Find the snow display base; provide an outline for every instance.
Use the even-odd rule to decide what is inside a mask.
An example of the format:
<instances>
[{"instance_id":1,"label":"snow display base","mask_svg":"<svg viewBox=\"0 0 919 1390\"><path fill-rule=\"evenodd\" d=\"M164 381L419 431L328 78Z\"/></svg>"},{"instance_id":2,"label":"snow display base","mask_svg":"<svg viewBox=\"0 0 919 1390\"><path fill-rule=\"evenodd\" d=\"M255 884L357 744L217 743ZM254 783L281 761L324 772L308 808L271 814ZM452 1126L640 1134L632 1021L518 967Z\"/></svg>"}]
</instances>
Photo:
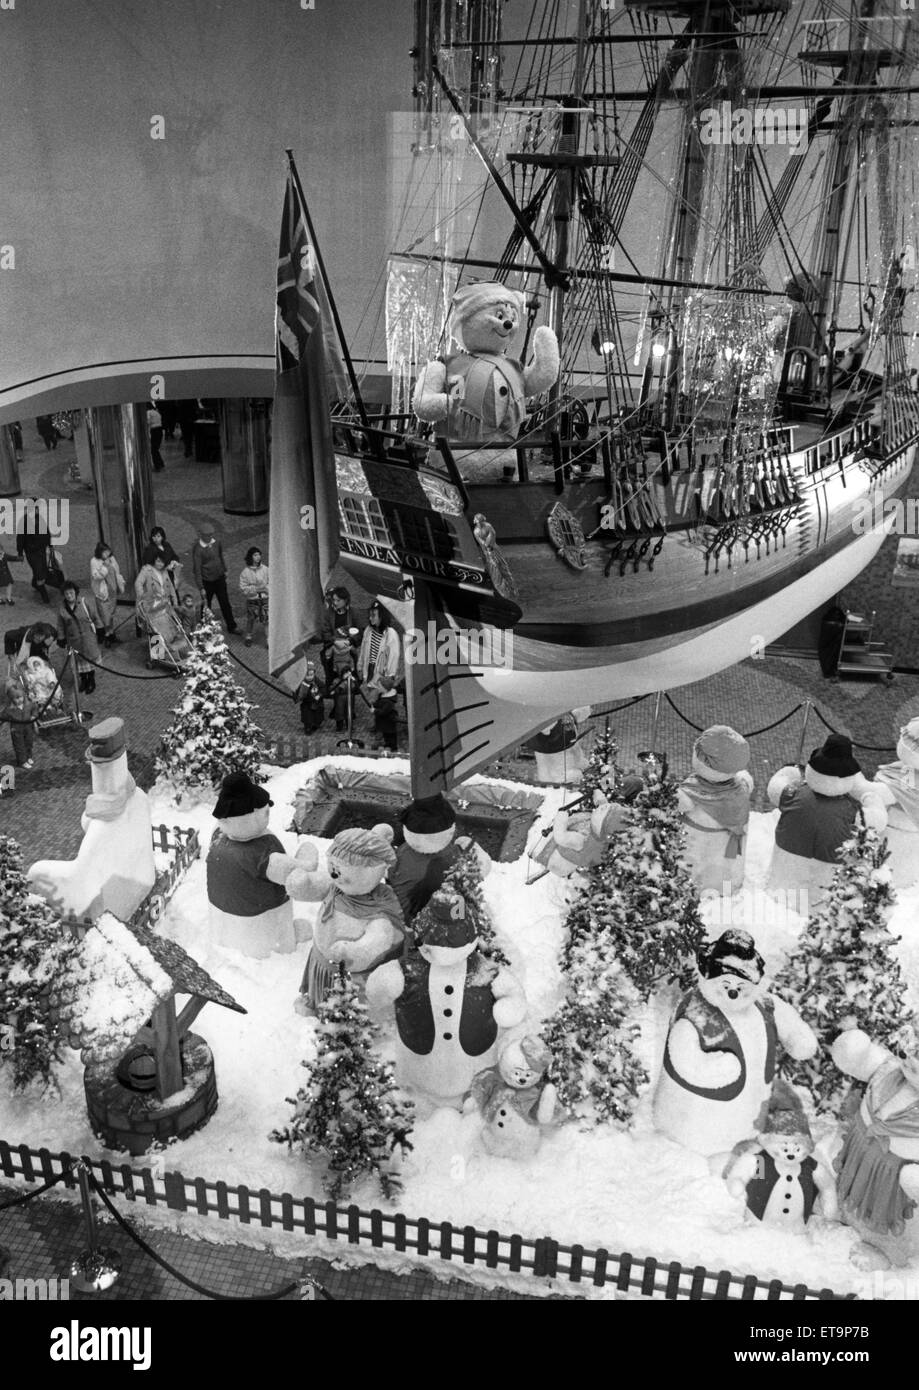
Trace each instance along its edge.
<instances>
[{"instance_id":1,"label":"snow display base","mask_svg":"<svg viewBox=\"0 0 919 1390\"><path fill-rule=\"evenodd\" d=\"M119 1078L115 1067L87 1070L84 1081L87 1109L93 1131L106 1148L128 1152L135 1156L146 1153L154 1143L186 1138L207 1123L217 1108L218 1098L214 1060L209 1046L200 1036L189 1033L183 1041L182 1051L184 1088L161 1102L148 1091L134 1089Z\"/></svg>"},{"instance_id":2,"label":"snow display base","mask_svg":"<svg viewBox=\"0 0 919 1390\"><path fill-rule=\"evenodd\" d=\"M296 796L294 827L299 833L329 839L345 827L369 828L383 822L397 828L399 814L411 799L410 778L400 773L367 772L326 765ZM457 836L470 836L497 862L512 862L522 854L529 831L541 807L544 795L529 789L517 789L474 782L455 791L448 796L457 814Z\"/></svg>"}]
</instances>

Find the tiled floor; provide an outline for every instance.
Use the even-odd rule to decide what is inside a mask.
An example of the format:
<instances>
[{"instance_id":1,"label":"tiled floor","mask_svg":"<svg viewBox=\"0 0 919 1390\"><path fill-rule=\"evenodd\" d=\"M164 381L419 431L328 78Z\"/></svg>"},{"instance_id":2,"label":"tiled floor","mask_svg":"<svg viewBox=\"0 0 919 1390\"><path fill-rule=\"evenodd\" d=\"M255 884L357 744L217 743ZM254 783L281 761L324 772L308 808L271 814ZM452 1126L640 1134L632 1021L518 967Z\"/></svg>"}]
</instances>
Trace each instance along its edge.
<instances>
[{"instance_id":1,"label":"tiled floor","mask_svg":"<svg viewBox=\"0 0 919 1390\"><path fill-rule=\"evenodd\" d=\"M72 1301L201 1301L214 1294L236 1299L262 1298L286 1289L308 1275L334 1300L386 1301L480 1300L525 1301L527 1296L504 1290L488 1290L463 1280L440 1280L420 1268L406 1275L391 1273L370 1264L340 1270L323 1258L285 1259L273 1252L244 1245L216 1244L144 1226L133 1213L130 1219L145 1242L180 1275L208 1292L198 1292L161 1267L113 1221L98 1219L98 1244L120 1256L121 1272L115 1284L104 1293L82 1294L71 1288ZM85 1225L79 1205L43 1196L3 1211L4 1203L20 1193L11 1187L0 1187L0 1246L9 1251L10 1263L5 1278L63 1278L72 1260L85 1250L87 1242ZM299 1301L299 1287L281 1294L281 1301Z\"/></svg>"},{"instance_id":2,"label":"tiled floor","mask_svg":"<svg viewBox=\"0 0 919 1390\"><path fill-rule=\"evenodd\" d=\"M648 697L609 716L627 767L642 749L663 750L678 775L688 771L695 728L726 721L752 737L753 769L760 795L768 774L799 756L806 700L813 702L802 741L805 755L824 739L827 724L852 736L867 774L892 755L899 726L919 711L919 678L900 676L891 684L833 684L823 679L816 661L768 656L673 692L670 698ZM429 1299L516 1297L510 1294L489 1295L465 1282L446 1284L420 1271L405 1278L371 1267L340 1272L323 1261L291 1261L244 1246L217 1246L158 1231L147 1234L154 1249L189 1277L211 1289L249 1297L272 1290L308 1271L336 1298ZM85 734L67 729L49 732L36 746L36 768L20 773L16 791L0 799L0 830L20 841L27 863L40 856L74 854L80 838L80 815L90 785L84 760ZM89 702L96 717L117 713L126 718L133 773L142 785L150 785L155 747L180 687L174 677L145 670L146 644L134 639L132 610L125 608L124 644L105 657L107 668ZM257 542L267 551L267 517L239 518L221 513L219 466L183 461L179 443L164 445L167 470L154 478L157 518L180 553L187 551L201 518L212 517L222 530L234 584L246 547ZM13 1273L31 1277L59 1275L84 1242L77 1209L44 1197L0 1215L0 1243L12 1250ZM46 454L31 422L24 422L26 456L22 471L24 492L67 496L71 499L71 537L65 560L66 572L86 584L89 558L97 538L93 495L68 475L74 447L66 443ZM230 639L230 649L251 671L238 667L239 680L258 709L256 717L270 737L303 736L294 704L258 679L267 675L267 655L262 641L247 650L238 637ZM125 1274L107 1298L181 1299L197 1297L130 1245L122 1232L105 1225L103 1240L125 1255ZM10 628L50 615L19 577L25 566L14 567L16 607L2 610ZM525 781L534 779L534 761L508 757L493 770ZM328 725L309 742L310 753L333 752L340 736ZM370 745L366 713L356 733ZM8 735L3 732L2 760L7 761Z\"/></svg>"}]
</instances>

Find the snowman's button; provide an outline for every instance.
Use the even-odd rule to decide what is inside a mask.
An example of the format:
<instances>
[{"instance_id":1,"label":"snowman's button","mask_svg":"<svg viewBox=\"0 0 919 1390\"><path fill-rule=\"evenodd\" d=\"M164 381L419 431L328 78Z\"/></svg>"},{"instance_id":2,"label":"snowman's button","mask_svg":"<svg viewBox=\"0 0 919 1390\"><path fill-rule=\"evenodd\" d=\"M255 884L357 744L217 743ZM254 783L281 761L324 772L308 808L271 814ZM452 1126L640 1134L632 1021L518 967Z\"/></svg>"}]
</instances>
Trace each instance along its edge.
<instances>
[{"instance_id":1,"label":"snowman's button","mask_svg":"<svg viewBox=\"0 0 919 1390\"><path fill-rule=\"evenodd\" d=\"M444 1040L452 1040L453 1035L449 1032L445 1032L443 1035Z\"/></svg>"},{"instance_id":2,"label":"snowman's button","mask_svg":"<svg viewBox=\"0 0 919 1390\"><path fill-rule=\"evenodd\" d=\"M501 1117L505 1117L507 1113L506 1109L502 1109L498 1112Z\"/></svg>"},{"instance_id":3,"label":"snowman's button","mask_svg":"<svg viewBox=\"0 0 919 1390\"><path fill-rule=\"evenodd\" d=\"M499 396L506 396L508 393L508 388L505 386L501 386L499 389Z\"/></svg>"},{"instance_id":4,"label":"snowman's button","mask_svg":"<svg viewBox=\"0 0 919 1390\"><path fill-rule=\"evenodd\" d=\"M449 995L454 992L454 987L450 985L446 985L444 988L444 992Z\"/></svg>"},{"instance_id":5,"label":"snowman's button","mask_svg":"<svg viewBox=\"0 0 919 1390\"><path fill-rule=\"evenodd\" d=\"M451 1017L453 1011L449 1008L445 1008L443 1012L445 1017Z\"/></svg>"}]
</instances>

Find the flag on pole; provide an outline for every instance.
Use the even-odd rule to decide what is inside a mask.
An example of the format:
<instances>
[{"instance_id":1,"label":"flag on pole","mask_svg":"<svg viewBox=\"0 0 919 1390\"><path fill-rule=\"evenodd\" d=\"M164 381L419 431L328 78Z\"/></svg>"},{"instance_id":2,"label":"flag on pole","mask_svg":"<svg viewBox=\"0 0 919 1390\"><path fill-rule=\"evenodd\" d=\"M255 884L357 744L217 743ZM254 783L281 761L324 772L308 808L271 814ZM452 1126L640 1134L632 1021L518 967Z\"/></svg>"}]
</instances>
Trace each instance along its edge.
<instances>
[{"instance_id":1,"label":"flag on pole","mask_svg":"<svg viewBox=\"0 0 919 1390\"><path fill-rule=\"evenodd\" d=\"M271 436L269 546L271 581L269 616L269 663L271 672L294 690L304 674L306 642L318 635L325 610L324 591L339 554L339 526L335 463L330 420L330 402L348 397L348 380L333 333L333 320L291 157L285 194L278 263L276 323L276 379Z\"/></svg>"}]
</instances>

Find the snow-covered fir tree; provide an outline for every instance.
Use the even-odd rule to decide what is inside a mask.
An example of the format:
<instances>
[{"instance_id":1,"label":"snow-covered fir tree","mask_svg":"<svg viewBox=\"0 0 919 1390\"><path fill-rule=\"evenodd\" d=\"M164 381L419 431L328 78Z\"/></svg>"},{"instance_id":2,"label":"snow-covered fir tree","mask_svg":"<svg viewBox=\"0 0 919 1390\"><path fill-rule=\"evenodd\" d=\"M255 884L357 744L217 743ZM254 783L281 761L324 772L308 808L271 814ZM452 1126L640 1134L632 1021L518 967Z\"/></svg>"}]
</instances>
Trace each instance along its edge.
<instances>
[{"instance_id":1,"label":"snow-covered fir tree","mask_svg":"<svg viewBox=\"0 0 919 1390\"><path fill-rule=\"evenodd\" d=\"M494 924L484 897L482 873L474 846L470 844L461 853L454 864L446 871L441 891L452 891L460 895L465 902L467 918L472 921L478 940L478 950L496 963L507 966L509 961L496 940ZM427 925L424 908L416 917L413 927L416 943L423 939Z\"/></svg>"},{"instance_id":2,"label":"snow-covered fir tree","mask_svg":"<svg viewBox=\"0 0 919 1390\"><path fill-rule=\"evenodd\" d=\"M590 806L592 802L593 792L598 789L609 800L615 800L621 779L618 763L619 746L611 732L608 719L603 730L597 734L579 784L578 789L585 797L585 805Z\"/></svg>"},{"instance_id":3,"label":"snow-covered fir tree","mask_svg":"<svg viewBox=\"0 0 919 1390\"><path fill-rule=\"evenodd\" d=\"M315 1060L302 1062L309 1076L295 1098L287 1099L296 1108L289 1124L270 1133L271 1140L299 1146L305 1156L327 1159L324 1186L332 1199L347 1198L355 1181L375 1173L387 1199L401 1191L400 1178L388 1167L397 1148L403 1153L411 1148L408 1137L413 1127L414 1106L395 1086L392 1062L382 1060L373 1049L376 1032L354 980L342 967L318 1010L317 1053Z\"/></svg>"},{"instance_id":4,"label":"snow-covered fir tree","mask_svg":"<svg viewBox=\"0 0 919 1390\"><path fill-rule=\"evenodd\" d=\"M907 998L907 986L895 953L896 940L886 928L886 919L895 902L885 840L874 830L860 824L839 852L840 862L826 896L810 918L793 953L775 979L776 992L795 1006L816 1033L820 1044L815 1058L799 1063L786 1056L781 1067L789 1081L809 1088L819 1109L837 1115L852 1082L835 1067L829 1049L835 1038L845 1027L859 1027L892 1052L914 1054L917 1047L917 1020Z\"/></svg>"},{"instance_id":5,"label":"snow-covered fir tree","mask_svg":"<svg viewBox=\"0 0 919 1390\"><path fill-rule=\"evenodd\" d=\"M48 1086L53 1084L55 1067L61 1060L60 1050L65 1040L48 996L55 979L66 967L76 948L76 942L46 902L34 895L25 874L21 851L15 840L0 835L0 1070L9 1069L14 1090L21 1090L37 1080Z\"/></svg>"},{"instance_id":6,"label":"snow-covered fir tree","mask_svg":"<svg viewBox=\"0 0 919 1390\"><path fill-rule=\"evenodd\" d=\"M187 662L185 682L171 725L163 734L156 756L156 773L173 791L205 794L218 788L226 774L237 770L247 773L256 783L264 780L259 771L264 735L250 717L251 706L233 676L228 650L219 626L207 610L191 638L192 650Z\"/></svg>"},{"instance_id":7,"label":"snow-covered fir tree","mask_svg":"<svg viewBox=\"0 0 919 1390\"><path fill-rule=\"evenodd\" d=\"M640 1032L635 1016L640 998L616 957L616 946L612 937L601 934L583 938L570 954L566 977L566 991L561 1005L543 1027L542 1035L553 1057L547 1076L556 1086L561 1104L578 1119L597 1125L612 1120L625 1125L632 1115L641 1088L649 1080L634 1048Z\"/></svg>"},{"instance_id":8,"label":"snow-covered fir tree","mask_svg":"<svg viewBox=\"0 0 919 1390\"><path fill-rule=\"evenodd\" d=\"M686 988L695 980L696 952L707 936L700 913L698 892L682 854L684 833L673 784L665 778L648 782L634 800L630 825L612 839L600 864L589 870L587 885L572 903L567 920L567 940L563 955L563 967L569 970L573 953L584 942L603 936L612 940L615 955L644 1001L655 991L671 983Z\"/></svg>"}]
</instances>

